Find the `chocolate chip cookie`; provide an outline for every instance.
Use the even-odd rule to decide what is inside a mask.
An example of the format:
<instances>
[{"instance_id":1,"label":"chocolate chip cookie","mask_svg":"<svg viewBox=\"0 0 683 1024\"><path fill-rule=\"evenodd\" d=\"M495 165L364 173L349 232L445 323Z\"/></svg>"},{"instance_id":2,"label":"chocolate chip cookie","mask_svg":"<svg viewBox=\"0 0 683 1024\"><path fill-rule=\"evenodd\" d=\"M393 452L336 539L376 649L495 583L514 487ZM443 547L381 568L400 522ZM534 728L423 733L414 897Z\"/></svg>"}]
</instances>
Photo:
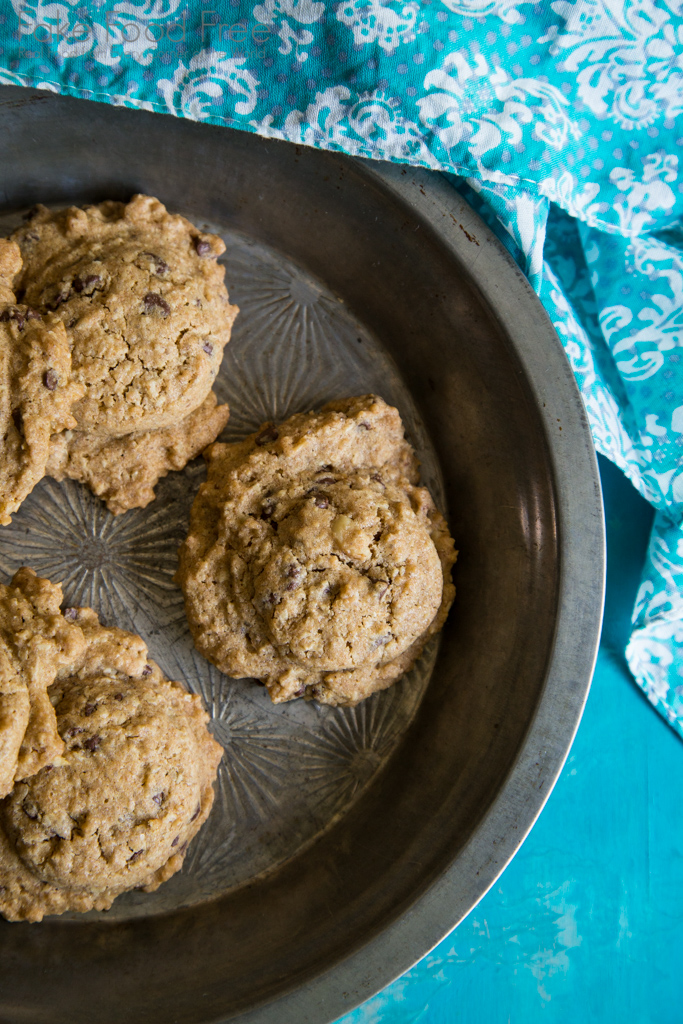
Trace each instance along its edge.
<instances>
[{"instance_id":1,"label":"chocolate chip cookie","mask_svg":"<svg viewBox=\"0 0 683 1024\"><path fill-rule=\"evenodd\" d=\"M77 425L70 410L83 393L84 387L71 379L71 353L65 327L54 314L42 315L31 306L16 302L10 285L21 266L20 249L13 243L0 238L0 429L2 440L0 447L0 524L7 524L22 502L45 473L52 437L62 431Z\"/></svg>"},{"instance_id":2,"label":"chocolate chip cookie","mask_svg":"<svg viewBox=\"0 0 683 1024\"><path fill-rule=\"evenodd\" d=\"M52 311L64 323L72 344L72 373L86 391L73 410L80 431L111 437L175 425L200 406L211 389L238 309L230 305L224 282L224 268L215 260L226 248L219 237L201 232L182 216L169 214L160 201L138 194L128 203L109 201L81 209L73 206L55 213L39 205L12 237L20 246L24 264L14 283L23 293L23 301L42 312Z\"/></svg>"},{"instance_id":3,"label":"chocolate chip cookie","mask_svg":"<svg viewBox=\"0 0 683 1024\"><path fill-rule=\"evenodd\" d=\"M60 616L53 607L61 589L24 571L19 585L44 595L54 622L74 632L72 650L64 657L49 690L49 703L61 752L16 786L0 805L0 912L9 920L40 921L45 914L108 908L118 895L135 887L151 892L181 868L187 846L207 818L213 802L212 783L223 751L206 729L207 718L199 697L189 694L178 684L165 679L157 665L148 660L145 643L132 633L101 626L93 610L68 607Z\"/></svg>"},{"instance_id":4,"label":"chocolate chip cookie","mask_svg":"<svg viewBox=\"0 0 683 1024\"><path fill-rule=\"evenodd\" d=\"M350 706L393 683L416 661L428 637L441 628L455 595L450 572L456 556L448 528L426 489L418 486L418 463L408 443L397 411L373 395L329 404L318 413L298 414L278 426L267 424L242 443L213 445L207 450L208 476L194 503L188 537L181 548L177 580L184 591L186 610L197 649L230 676L253 676L265 682L274 703L302 696L327 704Z\"/></svg>"}]
</instances>

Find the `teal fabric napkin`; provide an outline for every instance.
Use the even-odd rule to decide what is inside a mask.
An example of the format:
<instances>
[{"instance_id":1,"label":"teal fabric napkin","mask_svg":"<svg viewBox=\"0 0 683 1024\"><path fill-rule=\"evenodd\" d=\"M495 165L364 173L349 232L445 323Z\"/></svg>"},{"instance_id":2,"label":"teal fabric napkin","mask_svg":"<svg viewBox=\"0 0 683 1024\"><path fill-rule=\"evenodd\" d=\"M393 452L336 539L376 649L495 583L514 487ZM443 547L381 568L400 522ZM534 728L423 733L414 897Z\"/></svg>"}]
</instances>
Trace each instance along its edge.
<instances>
[{"instance_id":1,"label":"teal fabric napkin","mask_svg":"<svg viewBox=\"0 0 683 1024\"><path fill-rule=\"evenodd\" d=\"M654 705L683 737L683 189L683 5L680 0L402 0L348 0L329 4L312 0L211 0L183 5L180 0L98 0L82 7L77 0L11 0L0 15L0 82L23 85L235 127L272 137L365 157L408 163L446 172L511 251L537 291L558 332L584 398L597 450L615 462L657 511L626 653L631 672Z\"/></svg>"}]
</instances>

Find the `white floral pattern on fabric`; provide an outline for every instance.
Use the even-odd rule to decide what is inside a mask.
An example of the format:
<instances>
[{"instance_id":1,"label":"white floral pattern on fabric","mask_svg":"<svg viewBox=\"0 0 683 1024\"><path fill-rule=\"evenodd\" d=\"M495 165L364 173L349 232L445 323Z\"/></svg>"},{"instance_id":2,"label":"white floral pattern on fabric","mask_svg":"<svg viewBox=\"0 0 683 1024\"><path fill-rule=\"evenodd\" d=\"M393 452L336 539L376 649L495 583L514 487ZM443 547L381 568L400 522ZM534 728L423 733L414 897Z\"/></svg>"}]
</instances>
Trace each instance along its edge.
<instances>
[{"instance_id":1,"label":"white floral pattern on fabric","mask_svg":"<svg viewBox=\"0 0 683 1024\"><path fill-rule=\"evenodd\" d=\"M659 116L676 117L683 111L683 32L673 19L682 12L678 2L665 2L665 7L655 3L618 0L556 0L550 6L567 21L562 32L548 34L555 41L549 53L564 56L562 70L577 74L578 96L594 114L601 118L608 116L620 127L629 130L650 127Z\"/></svg>"},{"instance_id":2,"label":"white floral pattern on fabric","mask_svg":"<svg viewBox=\"0 0 683 1024\"><path fill-rule=\"evenodd\" d=\"M219 96L223 101L227 92L230 96L243 97L234 103L234 114L245 115L252 112L256 103L258 82L250 72L244 68L244 59L234 59L216 60L213 51L201 51L190 62L187 68L180 62L172 80L159 79L159 88L170 112L180 109L185 117L194 120L206 120L210 115L209 110Z\"/></svg>"},{"instance_id":3,"label":"white floral pattern on fabric","mask_svg":"<svg viewBox=\"0 0 683 1024\"><path fill-rule=\"evenodd\" d=\"M417 125L407 121L400 115L400 100L378 91L354 97L346 87L336 86L316 95L305 111L291 111L282 130L274 129L271 117L254 126L262 135L349 153L356 156L372 157L375 140L381 139L385 155L400 161L411 160L436 169L440 166L431 154Z\"/></svg>"},{"instance_id":4,"label":"white floral pattern on fabric","mask_svg":"<svg viewBox=\"0 0 683 1024\"><path fill-rule=\"evenodd\" d=\"M349 2L340 4L336 13L337 20L351 29L357 45L376 43L387 53L392 53L402 43L414 41L419 6L417 2L381 2L381 0L352 0Z\"/></svg>"},{"instance_id":5,"label":"white floral pattern on fabric","mask_svg":"<svg viewBox=\"0 0 683 1024\"><path fill-rule=\"evenodd\" d=\"M637 680L669 722L683 735L683 474L683 179L683 3L679 0L439 0L422 4L415 0L216 0L211 5L183 4L178 0L12 0L0 14L0 80L257 132L261 135L365 157L420 165L457 177L456 185L496 232L541 297L562 342L584 400L597 450L614 461L658 511L627 655Z\"/></svg>"},{"instance_id":6,"label":"white floral pattern on fabric","mask_svg":"<svg viewBox=\"0 0 683 1024\"><path fill-rule=\"evenodd\" d=\"M253 8L253 16L260 24L277 26L277 34L281 42L279 53L286 56L294 51L297 60L302 63L308 59L308 53L305 49L315 38L309 29L294 30L289 19L299 24L309 25L319 21L325 11L325 3L309 0L266 0Z\"/></svg>"},{"instance_id":7,"label":"white floral pattern on fabric","mask_svg":"<svg viewBox=\"0 0 683 1024\"><path fill-rule=\"evenodd\" d=\"M536 2L534 0L440 0L452 13L473 17L478 17L487 15L499 17L506 22L514 24L523 22L517 8L523 4Z\"/></svg>"}]
</instances>

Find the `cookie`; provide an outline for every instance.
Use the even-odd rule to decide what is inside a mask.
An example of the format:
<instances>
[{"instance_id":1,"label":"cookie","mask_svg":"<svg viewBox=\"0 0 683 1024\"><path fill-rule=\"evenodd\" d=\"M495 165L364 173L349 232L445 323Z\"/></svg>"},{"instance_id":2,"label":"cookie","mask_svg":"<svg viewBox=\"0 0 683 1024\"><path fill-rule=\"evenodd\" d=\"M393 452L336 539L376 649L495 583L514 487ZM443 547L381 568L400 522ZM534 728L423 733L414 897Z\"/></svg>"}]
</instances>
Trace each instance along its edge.
<instances>
[{"instance_id":1,"label":"cookie","mask_svg":"<svg viewBox=\"0 0 683 1024\"><path fill-rule=\"evenodd\" d=\"M50 700L62 749L61 755L19 784L0 805L0 912L9 920L40 921L44 915L73 910L107 909L118 895L135 887L151 892L181 868L187 846L207 818L213 802L213 782L223 750L205 729L208 718L198 697L188 693L178 684L165 679L157 665L148 660L145 643L134 634L100 625L93 610L67 608L62 619L82 636L82 649L70 666L61 670L50 689Z\"/></svg>"},{"instance_id":2,"label":"cookie","mask_svg":"<svg viewBox=\"0 0 683 1024\"><path fill-rule=\"evenodd\" d=\"M428 637L442 627L455 594L450 575L455 556L452 539L426 488L418 487L418 463L405 437L398 412L376 397L366 396L326 405L320 413L298 414L278 426L267 424L245 441L232 445L214 444L207 450L208 476L193 505L188 537L181 548L177 581L183 589L187 615L197 648L222 671L234 677L251 676L264 681L275 703L302 696L333 705L352 705L396 681L416 661Z\"/></svg>"},{"instance_id":3,"label":"cookie","mask_svg":"<svg viewBox=\"0 0 683 1024\"><path fill-rule=\"evenodd\" d=\"M154 488L159 479L172 470L180 470L214 440L226 424L229 414L228 405L217 406L216 395L211 391L202 404L177 425L146 432L134 432L121 438L101 438L76 431L68 431L52 439L46 473L59 481L68 478L84 483L98 496L104 500L112 513L118 514L132 508L147 506L154 498Z\"/></svg>"},{"instance_id":4,"label":"cookie","mask_svg":"<svg viewBox=\"0 0 683 1024\"><path fill-rule=\"evenodd\" d=\"M19 250L14 243L0 238L0 427L2 439L0 450L0 524L7 524L36 483L45 475L52 436L77 424L70 411L85 389L71 379L71 358L70 347L64 326L54 314L43 315L24 303L16 303L10 284L21 264Z\"/></svg>"},{"instance_id":5,"label":"cookie","mask_svg":"<svg viewBox=\"0 0 683 1024\"><path fill-rule=\"evenodd\" d=\"M65 746L57 730L54 711L47 692L60 673L83 657L86 645L82 630L61 615L62 588L38 577L32 570L25 568L18 571L9 585L0 585L0 798L9 793L17 780L25 779L59 758Z\"/></svg>"},{"instance_id":6,"label":"cookie","mask_svg":"<svg viewBox=\"0 0 683 1024\"><path fill-rule=\"evenodd\" d=\"M13 234L23 256L23 267L13 282L23 293L23 301L42 313L53 312L65 324L72 347L72 374L85 391L73 410L79 431L108 438L173 426L200 406L211 389L238 309L230 304L224 282L224 268L215 260L226 248L219 237L201 232L182 216L169 214L159 200L138 194L127 204L109 201L83 209L72 207L55 213L42 206L35 207L26 223Z\"/></svg>"}]
</instances>

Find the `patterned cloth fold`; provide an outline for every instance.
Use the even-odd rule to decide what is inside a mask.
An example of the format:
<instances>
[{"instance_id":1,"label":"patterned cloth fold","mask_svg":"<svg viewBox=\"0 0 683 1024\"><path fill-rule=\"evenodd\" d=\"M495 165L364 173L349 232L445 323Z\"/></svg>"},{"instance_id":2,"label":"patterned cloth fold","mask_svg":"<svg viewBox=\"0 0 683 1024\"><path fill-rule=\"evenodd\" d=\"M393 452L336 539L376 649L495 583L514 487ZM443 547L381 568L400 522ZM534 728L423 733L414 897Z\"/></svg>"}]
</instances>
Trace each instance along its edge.
<instances>
[{"instance_id":1,"label":"patterned cloth fold","mask_svg":"<svg viewBox=\"0 0 683 1024\"><path fill-rule=\"evenodd\" d=\"M99 0L81 7L78 0L11 0L0 14L0 82L33 86L115 104L150 109L359 156L409 163L445 172L498 234L528 276L555 324L586 405L597 450L614 461L657 511L626 656L634 676L663 716L683 735L683 183L678 156L683 140L683 2L674 0L359 0L325 3L314 0L217 0L203 5L172 0Z\"/></svg>"}]
</instances>

